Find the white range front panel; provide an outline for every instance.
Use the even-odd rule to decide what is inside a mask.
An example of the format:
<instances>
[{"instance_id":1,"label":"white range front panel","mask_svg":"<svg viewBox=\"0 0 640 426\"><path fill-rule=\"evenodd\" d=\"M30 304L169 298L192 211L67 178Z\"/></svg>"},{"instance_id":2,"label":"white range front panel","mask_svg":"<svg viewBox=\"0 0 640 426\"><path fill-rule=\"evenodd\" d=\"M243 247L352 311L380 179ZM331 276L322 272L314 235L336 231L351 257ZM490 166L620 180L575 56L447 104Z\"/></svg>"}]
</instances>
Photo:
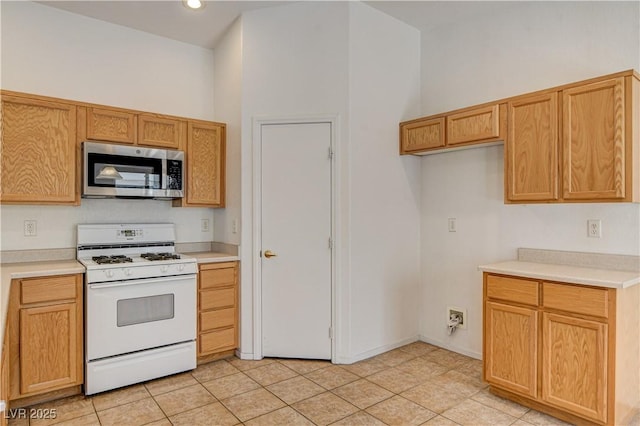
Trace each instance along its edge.
<instances>
[{"instance_id":1,"label":"white range front panel","mask_svg":"<svg viewBox=\"0 0 640 426\"><path fill-rule=\"evenodd\" d=\"M178 276L92 284L88 284L86 290L86 357L88 362L100 359L192 340L196 339L196 275Z\"/></svg>"}]
</instances>

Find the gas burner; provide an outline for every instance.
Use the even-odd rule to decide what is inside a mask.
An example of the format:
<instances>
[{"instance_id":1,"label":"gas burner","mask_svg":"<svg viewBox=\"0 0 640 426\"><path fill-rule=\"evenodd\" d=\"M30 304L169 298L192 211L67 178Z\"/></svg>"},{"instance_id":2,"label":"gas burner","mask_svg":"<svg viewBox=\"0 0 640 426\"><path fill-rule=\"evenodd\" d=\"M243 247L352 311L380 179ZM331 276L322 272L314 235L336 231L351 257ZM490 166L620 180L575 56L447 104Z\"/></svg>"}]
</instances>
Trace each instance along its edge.
<instances>
[{"instance_id":1,"label":"gas burner","mask_svg":"<svg viewBox=\"0 0 640 426\"><path fill-rule=\"evenodd\" d=\"M95 256L91 259L98 264L107 264L128 263L133 262L133 259L124 255L110 255L112 256L105 255L100 256Z\"/></svg>"},{"instance_id":2,"label":"gas burner","mask_svg":"<svg viewBox=\"0 0 640 426\"><path fill-rule=\"evenodd\" d=\"M175 259L180 259L180 255L175 253L164 252L166 253L144 253L139 256L150 261L170 260Z\"/></svg>"}]
</instances>

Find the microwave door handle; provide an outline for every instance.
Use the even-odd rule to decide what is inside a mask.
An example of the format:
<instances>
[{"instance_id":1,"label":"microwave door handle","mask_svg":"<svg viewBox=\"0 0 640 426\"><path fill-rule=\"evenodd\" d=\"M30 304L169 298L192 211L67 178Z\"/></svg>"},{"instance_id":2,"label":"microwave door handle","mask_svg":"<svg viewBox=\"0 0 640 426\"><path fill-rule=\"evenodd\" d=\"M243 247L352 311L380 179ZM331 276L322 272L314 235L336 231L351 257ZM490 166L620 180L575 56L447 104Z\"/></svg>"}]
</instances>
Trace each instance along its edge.
<instances>
[{"instance_id":1,"label":"microwave door handle","mask_svg":"<svg viewBox=\"0 0 640 426\"><path fill-rule=\"evenodd\" d=\"M101 283L89 283L89 289L101 289L117 287L125 286L138 285L158 283L163 282L175 280L176 278L181 279L185 279L194 278L197 276L194 274L189 274L187 275L171 276L159 278L155 278L134 280L124 281L120 281Z\"/></svg>"}]
</instances>

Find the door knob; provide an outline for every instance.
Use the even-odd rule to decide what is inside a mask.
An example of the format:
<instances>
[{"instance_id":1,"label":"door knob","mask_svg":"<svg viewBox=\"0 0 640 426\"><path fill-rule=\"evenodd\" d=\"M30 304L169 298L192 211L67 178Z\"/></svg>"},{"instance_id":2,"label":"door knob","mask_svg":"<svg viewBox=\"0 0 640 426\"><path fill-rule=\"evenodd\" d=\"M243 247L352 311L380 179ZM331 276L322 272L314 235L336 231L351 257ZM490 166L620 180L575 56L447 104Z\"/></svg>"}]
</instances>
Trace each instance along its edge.
<instances>
[{"instance_id":1,"label":"door knob","mask_svg":"<svg viewBox=\"0 0 640 426\"><path fill-rule=\"evenodd\" d=\"M264 250L264 257L268 258L275 257L278 255L270 250L266 250L265 252Z\"/></svg>"}]
</instances>

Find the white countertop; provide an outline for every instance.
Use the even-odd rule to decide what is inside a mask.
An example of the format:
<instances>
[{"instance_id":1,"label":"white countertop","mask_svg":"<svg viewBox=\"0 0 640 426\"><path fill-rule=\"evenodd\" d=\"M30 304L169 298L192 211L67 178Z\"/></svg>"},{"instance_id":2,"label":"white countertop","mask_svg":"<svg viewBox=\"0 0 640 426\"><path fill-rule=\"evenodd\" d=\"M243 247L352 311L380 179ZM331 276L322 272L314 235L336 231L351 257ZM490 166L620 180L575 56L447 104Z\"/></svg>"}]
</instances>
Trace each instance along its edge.
<instances>
[{"instance_id":1,"label":"white countertop","mask_svg":"<svg viewBox=\"0 0 640 426\"><path fill-rule=\"evenodd\" d=\"M481 271L507 275L511 275L537 279L611 288L623 289L640 283L640 272L636 271L624 271L583 267L565 265L541 263L520 261L514 260L478 266Z\"/></svg>"},{"instance_id":2,"label":"white countertop","mask_svg":"<svg viewBox=\"0 0 640 426\"><path fill-rule=\"evenodd\" d=\"M199 264L203 263L230 262L239 260L239 256L232 255L224 253L216 252L193 252L189 253L183 253L187 256L195 258Z\"/></svg>"}]
</instances>

